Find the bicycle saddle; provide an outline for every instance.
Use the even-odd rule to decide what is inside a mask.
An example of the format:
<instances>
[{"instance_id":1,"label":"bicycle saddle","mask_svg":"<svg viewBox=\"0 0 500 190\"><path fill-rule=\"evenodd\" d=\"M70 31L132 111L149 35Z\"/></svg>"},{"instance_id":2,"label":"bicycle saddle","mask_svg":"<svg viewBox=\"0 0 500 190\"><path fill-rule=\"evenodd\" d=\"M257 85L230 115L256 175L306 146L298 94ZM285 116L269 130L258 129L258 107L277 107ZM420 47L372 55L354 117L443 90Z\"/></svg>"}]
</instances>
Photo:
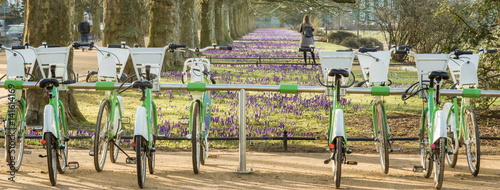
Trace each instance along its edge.
<instances>
[{"instance_id":1,"label":"bicycle saddle","mask_svg":"<svg viewBox=\"0 0 500 190\"><path fill-rule=\"evenodd\" d=\"M44 88L50 85L51 84L56 87L60 86L59 85L59 81L57 79L53 78L44 78L46 79L42 79L39 83L40 83L40 87L43 88Z\"/></svg>"},{"instance_id":2,"label":"bicycle saddle","mask_svg":"<svg viewBox=\"0 0 500 190\"><path fill-rule=\"evenodd\" d=\"M132 87L135 88L139 88L143 89L148 88L153 88L153 86L151 82L147 81L135 81L132 83Z\"/></svg>"},{"instance_id":3,"label":"bicycle saddle","mask_svg":"<svg viewBox=\"0 0 500 190\"><path fill-rule=\"evenodd\" d=\"M430 71L428 77L429 79L433 80L435 78L440 78L446 80L450 79L449 78L449 74L445 71Z\"/></svg>"},{"instance_id":4,"label":"bicycle saddle","mask_svg":"<svg viewBox=\"0 0 500 190\"><path fill-rule=\"evenodd\" d=\"M331 69L328 74L328 76L333 76L342 75L343 77L347 77L349 76L349 72L347 70L341 69Z\"/></svg>"}]
</instances>

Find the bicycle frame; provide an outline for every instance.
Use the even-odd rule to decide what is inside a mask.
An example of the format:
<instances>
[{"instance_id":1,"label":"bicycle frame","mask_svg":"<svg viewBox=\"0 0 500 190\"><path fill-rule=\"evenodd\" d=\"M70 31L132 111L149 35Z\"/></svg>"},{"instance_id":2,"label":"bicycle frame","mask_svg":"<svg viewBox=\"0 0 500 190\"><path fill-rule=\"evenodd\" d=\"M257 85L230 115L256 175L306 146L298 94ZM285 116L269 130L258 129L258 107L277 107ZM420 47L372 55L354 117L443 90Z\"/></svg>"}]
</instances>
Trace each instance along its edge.
<instances>
[{"instance_id":1,"label":"bicycle frame","mask_svg":"<svg viewBox=\"0 0 500 190\"><path fill-rule=\"evenodd\" d=\"M329 120L329 130L330 134L328 135L332 138L329 138L329 144L332 144L335 138L340 137L346 137L345 122L343 114L343 108L338 99L339 94L338 93L339 89L339 85L335 85L333 88L333 92L334 104L330 109L330 116L331 116ZM344 138L345 148L346 151L347 149L347 138ZM330 152L334 150L329 147ZM331 121L333 120L334 122Z\"/></svg>"},{"instance_id":2,"label":"bicycle frame","mask_svg":"<svg viewBox=\"0 0 500 190\"><path fill-rule=\"evenodd\" d=\"M109 121L109 125L113 130L114 131L109 130L107 131L107 135L110 139L115 138L118 134L122 132L123 130L118 131L119 129L117 125L119 125L119 121L115 120L115 114L118 114L118 119L122 118L123 113L122 110L123 105L123 101L120 102L120 100L118 97L118 92L113 90L111 91L105 91L108 96L108 97L101 100L99 105L100 105L105 101L109 101L110 103L110 111L108 119L109 118L108 123Z\"/></svg>"},{"instance_id":3,"label":"bicycle frame","mask_svg":"<svg viewBox=\"0 0 500 190\"><path fill-rule=\"evenodd\" d=\"M154 127L155 133L156 135L158 131L159 130L155 127L157 124L156 106L153 100L152 101L151 90L153 89L147 88L145 90L145 98L142 102L142 104L138 110L137 109L137 113L140 111L140 108L144 108L146 113L146 121L147 127L145 128L140 129L137 127L134 128L134 134L136 135L140 135L148 141L148 148L151 149L153 144L152 127ZM135 115L138 116L137 114Z\"/></svg>"},{"instance_id":4,"label":"bicycle frame","mask_svg":"<svg viewBox=\"0 0 500 190\"><path fill-rule=\"evenodd\" d=\"M44 113L45 114L54 114L53 117L56 121L44 121L46 125L44 126L50 126L48 127L43 129L43 134L48 133L48 132L53 134L56 135L56 138L59 139L61 135L60 134L60 130L61 126L59 124L60 119L62 119L62 127L64 131L62 131L66 134L67 134L67 130L65 120L65 111L63 103L59 100L59 95L57 87L54 86L52 89L51 96L49 99L49 104L45 106ZM61 109L61 114L63 115L59 115L59 106ZM59 141L58 140L57 143L59 147L60 145ZM44 136L42 136L42 140L44 140ZM50 112L45 112L48 111Z\"/></svg>"}]
</instances>

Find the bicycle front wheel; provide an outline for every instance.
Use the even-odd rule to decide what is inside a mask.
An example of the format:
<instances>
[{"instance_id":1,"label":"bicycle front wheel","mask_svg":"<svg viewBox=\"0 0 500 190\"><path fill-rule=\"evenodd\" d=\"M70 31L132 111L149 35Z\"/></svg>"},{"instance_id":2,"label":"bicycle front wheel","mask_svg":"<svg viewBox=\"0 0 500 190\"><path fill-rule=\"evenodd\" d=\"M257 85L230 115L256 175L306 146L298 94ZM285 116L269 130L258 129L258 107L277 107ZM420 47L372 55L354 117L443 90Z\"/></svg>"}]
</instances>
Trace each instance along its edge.
<instances>
[{"instance_id":1,"label":"bicycle front wheel","mask_svg":"<svg viewBox=\"0 0 500 190\"><path fill-rule=\"evenodd\" d=\"M341 168L343 161L343 155L345 147L344 148L343 141L343 137L337 137L335 143L335 147L334 158L332 167L334 175L335 188L337 189L340 188L341 178Z\"/></svg>"},{"instance_id":2,"label":"bicycle front wheel","mask_svg":"<svg viewBox=\"0 0 500 190\"><path fill-rule=\"evenodd\" d=\"M107 143L110 145L108 145L110 150L110 160L112 163L116 163L118 156L119 152L119 148L116 146L120 146L122 133L118 133L114 138L111 143ZM119 115L119 113L118 109L115 109L115 119L112 121L117 121L118 119L118 125L113 127L118 127L118 131L121 131L122 129L121 115ZM108 142L110 142L109 140Z\"/></svg>"},{"instance_id":3,"label":"bicycle front wheel","mask_svg":"<svg viewBox=\"0 0 500 190\"><path fill-rule=\"evenodd\" d=\"M387 124L385 120L385 111L384 111L382 106L382 102L378 101L375 108L375 114L377 131L377 148L380 154L380 158L381 162L382 170L385 174L387 174L389 170L389 144L388 137Z\"/></svg>"},{"instance_id":4,"label":"bicycle front wheel","mask_svg":"<svg viewBox=\"0 0 500 190\"><path fill-rule=\"evenodd\" d=\"M200 169L200 159L201 145L200 124L201 119L200 110L200 106L199 102L196 101L193 105L193 112L191 122L192 129L191 133L192 149L192 158L193 170L195 174L198 174Z\"/></svg>"},{"instance_id":5,"label":"bicycle front wheel","mask_svg":"<svg viewBox=\"0 0 500 190\"><path fill-rule=\"evenodd\" d=\"M453 123L455 123L455 113L453 109L451 109L447 121L447 135L448 133L447 144L448 150L454 150L453 154L446 154L446 159L448 164L452 169L456 166L458 155L459 146L457 146L458 142L457 130L453 131L452 129L455 128L456 130L457 125Z\"/></svg>"},{"instance_id":6,"label":"bicycle front wheel","mask_svg":"<svg viewBox=\"0 0 500 190\"><path fill-rule=\"evenodd\" d=\"M468 145L466 142L466 151L469 168L470 173L474 176L477 176L479 172L480 166L480 146L479 131L475 114L472 108L468 106L465 110L464 115L464 122L466 133L466 138L465 138L468 143Z\"/></svg>"},{"instance_id":7,"label":"bicycle front wheel","mask_svg":"<svg viewBox=\"0 0 500 190\"><path fill-rule=\"evenodd\" d=\"M442 186L444 175L445 153L446 155L446 141L447 141L445 137L441 137L436 144L438 145L438 149L434 150L434 161L433 159L434 165L434 171L435 169L434 176L434 187L439 190Z\"/></svg>"},{"instance_id":8,"label":"bicycle front wheel","mask_svg":"<svg viewBox=\"0 0 500 190\"><path fill-rule=\"evenodd\" d=\"M109 142L108 129L109 131L109 118L110 106L108 101L103 101L103 102L100 107L98 114L96 125L94 140L94 165L95 169L99 172L103 169L105 162L107 154L107 150Z\"/></svg>"},{"instance_id":9,"label":"bicycle front wheel","mask_svg":"<svg viewBox=\"0 0 500 190\"><path fill-rule=\"evenodd\" d=\"M56 162L57 156L57 139L50 133L45 133L44 135L44 139L46 142L47 159L48 163L48 170L50 182L52 186L56 186L57 174L57 160Z\"/></svg>"},{"instance_id":10,"label":"bicycle front wheel","mask_svg":"<svg viewBox=\"0 0 500 190\"><path fill-rule=\"evenodd\" d=\"M150 149L148 159L148 164L149 172L150 174L154 174L155 164L155 151L151 151ZM153 136L152 145L153 149L155 146L155 144L156 138L157 137Z\"/></svg>"},{"instance_id":11,"label":"bicycle front wheel","mask_svg":"<svg viewBox=\"0 0 500 190\"><path fill-rule=\"evenodd\" d=\"M13 122L9 127L10 129L6 128L4 129L5 133L6 160L9 165L12 165L15 171L18 171L21 166L24 150L24 141L25 137L24 132L24 124L22 120L23 113L21 104L17 101L14 105L14 114L12 118ZM8 115L5 122L5 125L10 122ZM11 161L12 156L15 158ZM10 137L7 136L10 135Z\"/></svg>"},{"instance_id":12,"label":"bicycle front wheel","mask_svg":"<svg viewBox=\"0 0 500 190\"><path fill-rule=\"evenodd\" d=\"M139 135L135 135L136 149L136 157L137 171L138 183L140 188L143 188L145 184L146 168L146 151L148 146L148 142Z\"/></svg>"}]
</instances>

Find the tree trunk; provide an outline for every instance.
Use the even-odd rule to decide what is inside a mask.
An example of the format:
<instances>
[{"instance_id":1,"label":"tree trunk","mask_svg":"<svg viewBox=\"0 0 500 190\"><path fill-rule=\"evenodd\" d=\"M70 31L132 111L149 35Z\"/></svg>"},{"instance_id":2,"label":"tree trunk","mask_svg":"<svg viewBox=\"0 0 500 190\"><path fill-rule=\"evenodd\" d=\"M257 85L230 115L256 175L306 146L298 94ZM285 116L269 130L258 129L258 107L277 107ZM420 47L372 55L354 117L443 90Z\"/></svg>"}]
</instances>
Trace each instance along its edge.
<instances>
[{"instance_id":1,"label":"tree trunk","mask_svg":"<svg viewBox=\"0 0 500 190\"><path fill-rule=\"evenodd\" d=\"M222 12L222 16L224 21L223 25L223 29L225 41L226 43L222 45L225 45L232 44L233 42L231 41L233 41L230 35L229 20L229 14L230 0L224 0L224 3Z\"/></svg>"},{"instance_id":2,"label":"tree trunk","mask_svg":"<svg viewBox=\"0 0 500 190\"><path fill-rule=\"evenodd\" d=\"M141 28L141 14L140 6L137 6L141 0L103 0L104 20L103 40L102 43L104 47L108 44L120 44L122 40L132 47L136 43L138 43L140 47L144 47L144 32ZM131 74L135 74L131 60L129 59L124 69L124 73Z\"/></svg>"},{"instance_id":3,"label":"tree trunk","mask_svg":"<svg viewBox=\"0 0 500 190\"><path fill-rule=\"evenodd\" d=\"M237 1L235 4L235 6L233 8L233 19L234 23L232 24L234 28L235 32L235 36L237 39L242 37L240 25L239 26L240 21L239 12L241 11L240 8L241 2Z\"/></svg>"},{"instance_id":4,"label":"tree trunk","mask_svg":"<svg viewBox=\"0 0 500 190\"><path fill-rule=\"evenodd\" d=\"M226 44L224 36L224 28L223 30L224 22L222 11L224 2L224 0L217 0L215 3L215 28L216 42L218 45L222 45Z\"/></svg>"},{"instance_id":5,"label":"tree trunk","mask_svg":"<svg viewBox=\"0 0 500 190\"><path fill-rule=\"evenodd\" d=\"M195 48L196 47L195 42L195 37L197 37L197 32L195 31L194 24L195 26L193 15L195 13L194 6L194 0L183 0L180 7L180 31L180 43L186 45L191 48Z\"/></svg>"},{"instance_id":6,"label":"tree trunk","mask_svg":"<svg viewBox=\"0 0 500 190\"><path fill-rule=\"evenodd\" d=\"M235 22L234 14L234 10L235 4L236 4L234 0L229 0L230 2L228 8L228 19L229 33L232 40L236 40L238 38L236 34L234 22Z\"/></svg>"},{"instance_id":7,"label":"tree trunk","mask_svg":"<svg viewBox=\"0 0 500 190\"><path fill-rule=\"evenodd\" d=\"M36 47L42 45L42 42L64 46L71 44L73 38L72 33L73 28L72 23L73 14L71 8L74 2L63 0L42 1L36 0L27 0L25 10L26 8L24 41L30 42L30 45ZM27 107L26 122L31 125L40 125L43 121L43 110L45 105L48 104L48 98L45 97L46 93L39 94L34 90L31 89L26 91ZM80 121L86 121L85 117L81 114L75 99L73 90L69 90L67 91L60 91L59 98L65 107L65 115L68 122L74 123ZM72 66L73 52L71 51L69 59L69 66ZM68 78L72 79L72 75L70 73ZM68 70L67 72L72 72Z\"/></svg>"},{"instance_id":8,"label":"tree trunk","mask_svg":"<svg viewBox=\"0 0 500 190\"><path fill-rule=\"evenodd\" d=\"M215 38L214 31L214 25L213 12L215 0L206 0L201 2L201 20L200 25L201 23L200 32L200 46L203 47L210 46L214 41L214 36Z\"/></svg>"},{"instance_id":9,"label":"tree trunk","mask_svg":"<svg viewBox=\"0 0 500 190\"><path fill-rule=\"evenodd\" d=\"M74 8L73 21L73 25L74 27L72 28L73 34L73 41L81 41L81 36L79 32L78 31L78 25L84 18L84 13L85 5L87 0L74 0Z\"/></svg>"},{"instance_id":10,"label":"tree trunk","mask_svg":"<svg viewBox=\"0 0 500 190\"><path fill-rule=\"evenodd\" d=\"M100 4L100 1L102 0L89 0L89 4L90 6L89 11L91 12L92 16L92 21L93 25L91 29L91 31L92 39L96 40L100 40L102 37L102 32L100 28L101 18L101 14L102 8Z\"/></svg>"}]
</instances>

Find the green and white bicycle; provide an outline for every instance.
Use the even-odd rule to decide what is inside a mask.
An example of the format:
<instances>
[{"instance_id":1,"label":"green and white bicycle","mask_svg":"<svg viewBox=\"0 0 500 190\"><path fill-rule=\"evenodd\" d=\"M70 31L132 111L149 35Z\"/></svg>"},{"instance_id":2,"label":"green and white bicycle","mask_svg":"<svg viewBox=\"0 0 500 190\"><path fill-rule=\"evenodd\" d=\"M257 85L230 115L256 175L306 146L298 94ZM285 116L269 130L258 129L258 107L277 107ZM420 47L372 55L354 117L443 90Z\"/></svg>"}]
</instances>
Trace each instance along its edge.
<instances>
[{"instance_id":1,"label":"green and white bicycle","mask_svg":"<svg viewBox=\"0 0 500 190\"><path fill-rule=\"evenodd\" d=\"M191 49L182 44L169 44L169 51L179 51L181 52L190 51L196 54L196 58L190 58L185 60L182 75L182 81L184 84L187 80L187 74L190 73L191 81L188 85L188 91L190 91L193 97L190 107L189 127L190 131L186 138L191 139L192 145L192 155L193 173L198 174L200 170L200 164L204 165L208 156L208 149L209 147L207 139L210 131L211 111L211 95L210 91L206 91L204 87L211 82L215 85L215 81L212 77L210 71L210 61L205 58L201 58L201 52L209 50L232 50L232 47L228 46L209 46L202 49L197 48Z\"/></svg>"},{"instance_id":2,"label":"green and white bicycle","mask_svg":"<svg viewBox=\"0 0 500 190\"><path fill-rule=\"evenodd\" d=\"M448 55L444 54L418 54L411 51L408 52L414 55L417 68L418 77L419 81L410 86L402 95L402 99L406 100L418 94L427 104L422 113L421 118L421 128L419 134L419 143L421 158L421 166L414 166L413 172L423 172L425 178L429 178L434 168L434 188L441 189L444 178L444 173L445 155L448 153L446 127L447 129L446 118L446 113L439 109L440 102L439 100L440 96L439 92L442 81L449 79L449 74L445 71L448 60Z\"/></svg>"},{"instance_id":3,"label":"green and white bicycle","mask_svg":"<svg viewBox=\"0 0 500 190\"><path fill-rule=\"evenodd\" d=\"M351 69L355 54L358 51L346 50L343 50L335 52L328 52L326 51L318 52L321 62L321 72L323 79L318 78L319 83L327 88L325 94L333 97L334 103L330 108L328 131L327 130L328 138L328 149L331 153L330 157L323 162L326 164L333 160L332 169L334 175L335 187L340 189L341 175L341 170L342 164L356 165L358 163L354 161L346 161L346 154L352 153L352 150L347 148L347 141L345 129L344 113L340 100L340 96L345 95L345 88L352 86L355 80L354 75L350 84L348 78L350 73L352 74ZM313 45L309 48L299 48L299 51L304 52L315 51ZM322 80L327 81L323 84Z\"/></svg>"},{"instance_id":4,"label":"green and white bicycle","mask_svg":"<svg viewBox=\"0 0 500 190\"><path fill-rule=\"evenodd\" d=\"M65 109L63 104L59 98L59 90L67 90L67 84L75 83L76 76L73 71L73 79L69 79L67 71L68 65L68 61L71 48L77 48L83 46L92 46L88 43L75 43L67 47L61 47L58 45L47 45L44 41L43 46L34 49L37 58L38 66L43 78L39 84L41 88L45 88L48 94L49 100L49 104L44 107L44 114L42 144L46 146L48 166L48 171L51 184L55 187L57 178L57 172L63 174L68 169L75 169L79 168L78 162L68 162L68 143L69 139L65 116Z\"/></svg>"},{"instance_id":5,"label":"green and white bicycle","mask_svg":"<svg viewBox=\"0 0 500 190\"><path fill-rule=\"evenodd\" d=\"M26 112L26 102L22 97L24 92L23 83L35 78L32 74L36 60L36 56L32 48L31 50L27 42L24 46L12 46L11 48L1 47L6 50L7 64L7 72L2 78L6 77L4 88L10 90L8 91L14 95L10 100L9 98L8 110L4 119L4 127L0 129L3 130L5 135L5 161L11 166L11 170L18 171L20 168L25 153L30 154L30 151L24 151L26 124L25 120Z\"/></svg>"},{"instance_id":6,"label":"green and white bicycle","mask_svg":"<svg viewBox=\"0 0 500 190\"><path fill-rule=\"evenodd\" d=\"M109 44L108 47L98 47L94 45L98 53L98 61L99 67L98 72L95 72L96 84L96 90L106 90L105 98L101 99L96 125L94 140L94 146L89 154L94 157L94 167L99 173L103 169L106 159L107 153L109 148L111 162L115 163L118 157L119 151L123 151L119 146L124 129L122 125L130 123L130 118L124 116L123 98L117 94L119 92L114 90L114 84L127 78L123 71L130 54L129 48L123 41L122 44ZM130 162L130 157L124 152L127 157L127 163ZM88 79L94 77L86 77Z\"/></svg>"},{"instance_id":7,"label":"green and white bicycle","mask_svg":"<svg viewBox=\"0 0 500 190\"><path fill-rule=\"evenodd\" d=\"M371 88L371 94L375 96L375 100L372 107L372 117L373 121L375 145L380 155L382 170L386 175L389 170L389 152L393 152L392 145L389 140L390 134L390 128L387 120L387 116L382 96L387 96L390 94L390 90L389 86L393 83L388 78L388 73L391 55L394 51L397 54L406 54L407 51L397 50L398 49L407 48L402 46L397 48L394 45L393 48L387 51L378 51L377 48L359 48L357 55L361 67L364 80L356 85L356 87L360 87L364 85ZM399 151L399 149L395 149L394 151Z\"/></svg>"},{"instance_id":8,"label":"green and white bicycle","mask_svg":"<svg viewBox=\"0 0 500 190\"><path fill-rule=\"evenodd\" d=\"M475 54L471 51L463 51L457 50L451 53L449 58L448 65L454 83L451 88L461 90L463 91L461 103L459 106L456 96L452 98L452 103L449 102L445 104L443 109L447 116L447 130L448 140L447 144L449 152L446 156L448 164L451 168L454 168L457 162L459 148L465 145L467 160L470 173L474 176L478 175L480 167L480 148L479 127L478 127L475 113L471 104L471 98L476 98L480 97L481 92L478 79L477 72L479 63L480 55L484 53L496 53L498 49L486 50L480 49L479 53Z\"/></svg>"}]
</instances>

